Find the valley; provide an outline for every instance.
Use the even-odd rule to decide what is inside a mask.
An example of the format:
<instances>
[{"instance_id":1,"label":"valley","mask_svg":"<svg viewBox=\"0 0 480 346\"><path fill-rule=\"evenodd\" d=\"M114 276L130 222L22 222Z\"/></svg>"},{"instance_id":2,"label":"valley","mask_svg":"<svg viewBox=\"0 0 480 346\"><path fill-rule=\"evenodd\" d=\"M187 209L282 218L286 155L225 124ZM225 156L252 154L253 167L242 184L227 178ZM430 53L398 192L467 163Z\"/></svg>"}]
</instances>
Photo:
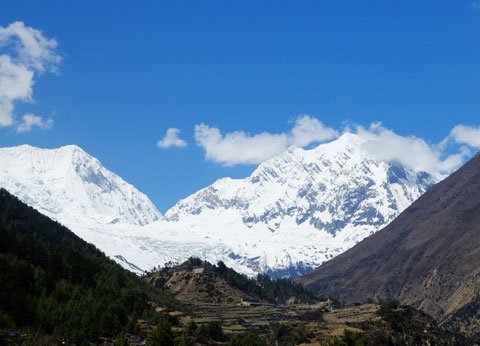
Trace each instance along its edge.
<instances>
[{"instance_id":1,"label":"valley","mask_svg":"<svg viewBox=\"0 0 480 346\"><path fill-rule=\"evenodd\" d=\"M18 0L0 2L0 346L480 346L480 0L414 1L103 1Z\"/></svg>"},{"instance_id":2,"label":"valley","mask_svg":"<svg viewBox=\"0 0 480 346\"><path fill-rule=\"evenodd\" d=\"M0 190L0 229L2 236L0 251L1 279L0 310L0 344L17 345L85 344L104 345L187 345L352 345L452 345L477 345L479 340L472 334L439 322L415 308L395 302L373 302L347 303L332 296L321 296L288 279L272 280L267 274L252 278L237 272L220 261L216 265L194 257L181 264L158 268L140 278L126 271L64 228L23 204L4 190ZM18 282L30 278L36 284L32 289ZM59 266L54 262L59 250L64 258ZM98 319L94 324L85 320L85 316ZM27 291L15 292L14 287L24 287ZM95 304L91 299L97 296L102 298ZM11 229L18 233L16 241ZM39 274L46 273L47 281ZM45 255L49 260L45 263L42 259ZM55 318L59 312L64 318ZM455 316L462 316L459 311Z\"/></svg>"}]
</instances>

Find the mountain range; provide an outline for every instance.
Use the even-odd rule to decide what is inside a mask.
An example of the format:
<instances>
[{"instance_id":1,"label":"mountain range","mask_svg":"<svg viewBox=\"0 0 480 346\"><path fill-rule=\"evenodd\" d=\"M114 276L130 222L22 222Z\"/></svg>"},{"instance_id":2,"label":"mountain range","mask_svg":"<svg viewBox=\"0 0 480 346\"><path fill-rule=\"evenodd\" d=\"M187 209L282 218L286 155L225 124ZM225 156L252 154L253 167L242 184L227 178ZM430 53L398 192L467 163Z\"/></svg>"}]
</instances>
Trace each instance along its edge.
<instances>
[{"instance_id":1,"label":"mountain range","mask_svg":"<svg viewBox=\"0 0 480 346\"><path fill-rule=\"evenodd\" d=\"M0 185L34 208L67 226L83 239L92 243L125 267L138 273L169 262L181 263L193 255L215 263L220 259L237 271L250 275L266 273L276 277L298 276L335 257L385 226L442 177L415 171L397 163L378 160L371 156L365 148L365 140L358 135L347 133L336 140L308 150L293 147L281 154L263 163L246 179L224 178L180 201L162 216L147 197L122 179L102 166L100 162L76 146L67 146L56 149L42 149L26 146L0 149Z\"/></svg>"}]
</instances>

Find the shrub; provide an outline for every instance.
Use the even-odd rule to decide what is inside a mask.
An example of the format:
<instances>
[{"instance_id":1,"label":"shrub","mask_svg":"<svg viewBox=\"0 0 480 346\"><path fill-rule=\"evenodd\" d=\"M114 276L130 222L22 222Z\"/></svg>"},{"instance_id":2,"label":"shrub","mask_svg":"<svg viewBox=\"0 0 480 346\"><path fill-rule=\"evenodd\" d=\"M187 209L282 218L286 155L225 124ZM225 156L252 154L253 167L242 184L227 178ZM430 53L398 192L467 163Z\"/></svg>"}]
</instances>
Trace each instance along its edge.
<instances>
[{"instance_id":1,"label":"shrub","mask_svg":"<svg viewBox=\"0 0 480 346\"><path fill-rule=\"evenodd\" d=\"M173 336L171 328L173 326L166 319L162 319L158 324L148 335L146 341L147 346L173 346Z\"/></svg>"},{"instance_id":2,"label":"shrub","mask_svg":"<svg viewBox=\"0 0 480 346\"><path fill-rule=\"evenodd\" d=\"M200 329L200 334L203 336L216 341L220 341L224 339L224 335L222 326L220 322L216 321L212 321L210 322L202 325Z\"/></svg>"},{"instance_id":3,"label":"shrub","mask_svg":"<svg viewBox=\"0 0 480 346\"><path fill-rule=\"evenodd\" d=\"M229 345L232 346L267 346L267 345L266 341L262 338L254 334L248 333L249 334L240 335L235 337L230 341Z\"/></svg>"},{"instance_id":4,"label":"shrub","mask_svg":"<svg viewBox=\"0 0 480 346\"><path fill-rule=\"evenodd\" d=\"M174 345L177 346L193 346L194 344L193 338L189 336L187 336L189 335L185 333L179 336L174 339Z\"/></svg>"}]
</instances>

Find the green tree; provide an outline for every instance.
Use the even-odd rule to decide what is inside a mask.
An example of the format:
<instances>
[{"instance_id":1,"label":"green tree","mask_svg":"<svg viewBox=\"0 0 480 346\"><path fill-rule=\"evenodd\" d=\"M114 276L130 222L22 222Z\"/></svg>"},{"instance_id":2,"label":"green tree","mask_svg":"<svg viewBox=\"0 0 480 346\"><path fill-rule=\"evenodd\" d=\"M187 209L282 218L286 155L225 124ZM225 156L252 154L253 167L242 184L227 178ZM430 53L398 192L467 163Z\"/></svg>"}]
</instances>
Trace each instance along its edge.
<instances>
[{"instance_id":1,"label":"green tree","mask_svg":"<svg viewBox=\"0 0 480 346\"><path fill-rule=\"evenodd\" d=\"M222 326L220 322L216 321L212 321L205 324L203 324L200 329L200 334L203 336L216 341L220 341L224 339L224 334Z\"/></svg>"},{"instance_id":2,"label":"green tree","mask_svg":"<svg viewBox=\"0 0 480 346\"><path fill-rule=\"evenodd\" d=\"M33 329L39 335L48 336L74 344L89 344L100 336L115 336L125 331L140 333L136 321L140 318L155 322L156 314L148 302L153 301L163 306L178 307L178 303L170 294L154 288L142 279L120 267L92 245L85 242L64 227L22 203L4 189L0 190L0 328L11 326L20 331L26 331L29 335Z\"/></svg>"},{"instance_id":3,"label":"green tree","mask_svg":"<svg viewBox=\"0 0 480 346\"><path fill-rule=\"evenodd\" d=\"M177 346L192 346L194 345L194 341L192 337L185 333L182 334L174 339L174 345Z\"/></svg>"},{"instance_id":4,"label":"green tree","mask_svg":"<svg viewBox=\"0 0 480 346\"><path fill-rule=\"evenodd\" d=\"M113 342L113 346L129 346L131 345L125 333L121 333L115 338Z\"/></svg>"},{"instance_id":5,"label":"green tree","mask_svg":"<svg viewBox=\"0 0 480 346\"><path fill-rule=\"evenodd\" d=\"M230 341L229 345L232 346L267 346L267 342L262 338L261 337L254 334L248 333L249 334L240 335L235 337Z\"/></svg>"},{"instance_id":6,"label":"green tree","mask_svg":"<svg viewBox=\"0 0 480 346\"><path fill-rule=\"evenodd\" d=\"M147 346L174 346L173 339L172 326L170 322L166 319L162 319L155 328L151 330L147 337L146 342Z\"/></svg>"},{"instance_id":7,"label":"green tree","mask_svg":"<svg viewBox=\"0 0 480 346\"><path fill-rule=\"evenodd\" d=\"M198 328L198 327L194 320L192 319L189 323L187 328L190 333L195 333Z\"/></svg>"}]
</instances>

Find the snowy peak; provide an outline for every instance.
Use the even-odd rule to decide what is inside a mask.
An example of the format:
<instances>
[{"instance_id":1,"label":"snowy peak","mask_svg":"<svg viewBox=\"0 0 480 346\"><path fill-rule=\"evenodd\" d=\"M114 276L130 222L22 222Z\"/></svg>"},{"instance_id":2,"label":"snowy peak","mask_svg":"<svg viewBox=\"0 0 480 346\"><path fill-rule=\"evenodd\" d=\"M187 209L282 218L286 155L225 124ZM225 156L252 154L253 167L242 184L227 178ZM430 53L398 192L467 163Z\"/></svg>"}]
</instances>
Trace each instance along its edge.
<instances>
[{"instance_id":1,"label":"snowy peak","mask_svg":"<svg viewBox=\"0 0 480 346\"><path fill-rule=\"evenodd\" d=\"M164 219L168 221L178 221L190 215L198 215L208 209L224 210L235 209L241 214L245 225L250 226L259 222L265 223L272 229L278 229L285 217L293 217L297 225L308 221L315 228L336 234L348 223L380 226L388 222L417 198L430 186L435 182L435 178L424 172L415 172L394 163L379 162L369 157L362 148L362 139L354 134L345 134L337 140L309 150L293 147L274 158L263 163L246 179L221 179L210 186L181 201L166 213Z\"/></svg>"},{"instance_id":2,"label":"snowy peak","mask_svg":"<svg viewBox=\"0 0 480 346\"><path fill-rule=\"evenodd\" d=\"M47 215L73 228L79 225L123 223L135 225L144 225L158 219L160 214L151 201L142 193L113 173L103 167L99 161L77 146L73 145L64 146L57 149L42 149L26 145L0 149L0 185L16 195L25 202Z\"/></svg>"},{"instance_id":3,"label":"snowy peak","mask_svg":"<svg viewBox=\"0 0 480 346\"><path fill-rule=\"evenodd\" d=\"M423 172L414 171L396 163L376 160L363 148L364 140L356 134L345 134L335 141L307 150L293 147L281 154L263 163L246 179L222 179L179 202L165 214L160 229L188 230L190 234L204 235L208 242L216 241L232 250L232 256L254 271L274 272L299 267L312 268L319 265L324 261L344 251L385 226L437 181L435 177Z\"/></svg>"},{"instance_id":4,"label":"snowy peak","mask_svg":"<svg viewBox=\"0 0 480 346\"><path fill-rule=\"evenodd\" d=\"M0 185L39 211L64 224L85 240L94 244L125 267L138 273L169 262L183 262L193 255L214 263L220 259L234 269L246 274L266 273L276 277L301 275L344 251L385 226L439 179L426 173L414 171L396 163L377 160L367 153L362 137L352 134L346 134L336 140L309 150L292 147L283 153L261 164L250 176L243 179L224 178L180 201L162 217L149 199L131 185L102 166L100 162L76 146L67 146L56 149L43 149L27 146L0 149Z\"/></svg>"}]
</instances>

